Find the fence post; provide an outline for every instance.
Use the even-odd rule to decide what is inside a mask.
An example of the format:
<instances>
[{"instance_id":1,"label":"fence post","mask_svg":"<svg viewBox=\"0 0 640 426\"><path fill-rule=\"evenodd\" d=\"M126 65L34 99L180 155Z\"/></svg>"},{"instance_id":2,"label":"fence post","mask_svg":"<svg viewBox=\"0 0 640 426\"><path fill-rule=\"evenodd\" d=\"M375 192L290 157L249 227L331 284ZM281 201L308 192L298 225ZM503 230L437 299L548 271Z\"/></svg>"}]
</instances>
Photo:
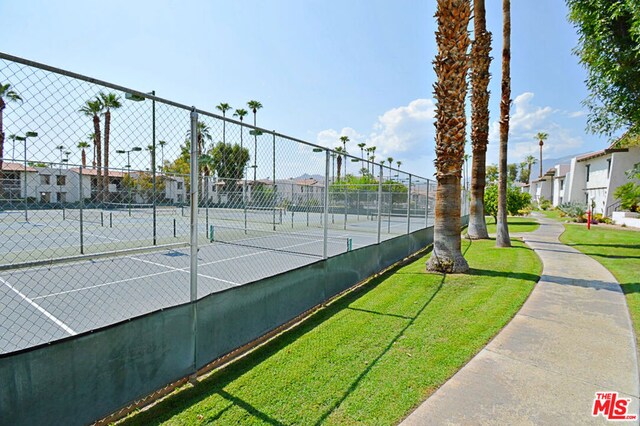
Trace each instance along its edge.
<instances>
[{"instance_id":1,"label":"fence post","mask_svg":"<svg viewBox=\"0 0 640 426\"><path fill-rule=\"evenodd\" d=\"M276 166L276 151L275 140L276 142L275 129L273 132L273 156L272 154L273 162L273 168L272 166L273 176L272 180L273 182L273 231L276 231L276 213L277 199L276 178L275 174Z\"/></svg>"},{"instance_id":2,"label":"fence post","mask_svg":"<svg viewBox=\"0 0 640 426\"><path fill-rule=\"evenodd\" d=\"M84 200L83 193L83 167L84 166L80 165L79 170L79 207L80 219L79 223L80 231L80 253L84 255L84 251L83 218L83 204Z\"/></svg>"},{"instance_id":3,"label":"fence post","mask_svg":"<svg viewBox=\"0 0 640 426\"><path fill-rule=\"evenodd\" d=\"M428 227L428 218L429 208L428 203L429 199L430 181L428 178L426 183L427 187L426 189L425 208L425 227Z\"/></svg>"},{"instance_id":4,"label":"fence post","mask_svg":"<svg viewBox=\"0 0 640 426\"><path fill-rule=\"evenodd\" d=\"M190 259L190 299L192 307L192 318L193 354L193 370L189 380L194 383L197 378L197 303L198 255L198 241L197 237L198 229L198 182L199 178L198 167L198 157L197 153L198 143L197 130L198 116L195 107L193 107L190 116L191 131L190 186Z\"/></svg>"},{"instance_id":5,"label":"fence post","mask_svg":"<svg viewBox=\"0 0 640 426\"><path fill-rule=\"evenodd\" d=\"M156 116L155 105L155 99L152 99L152 154L151 158L152 178L152 192L153 214L153 246L157 245L157 210L156 203L157 193L156 160L156 124L155 120ZM150 93L155 97L155 89Z\"/></svg>"},{"instance_id":6,"label":"fence post","mask_svg":"<svg viewBox=\"0 0 640 426\"><path fill-rule=\"evenodd\" d=\"M329 193L329 178L330 156L329 150L325 150L325 170L324 193L324 198L323 202L324 206L323 213L324 218L323 227L323 259L327 259L328 255L327 251L328 249L328 215Z\"/></svg>"},{"instance_id":7,"label":"fence post","mask_svg":"<svg viewBox=\"0 0 640 426\"><path fill-rule=\"evenodd\" d=\"M413 175L409 174L408 194L407 195L407 234L410 234L411 230L410 222L411 216L411 194L412 180L412 176Z\"/></svg>"},{"instance_id":8,"label":"fence post","mask_svg":"<svg viewBox=\"0 0 640 426\"><path fill-rule=\"evenodd\" d=\"M383 171L383 167L381 163L379 166L379 173L378 194L378 198L377 227L377 243L379 244L381 240L381 230L382 208L382 191Z\"/></svg>"}]
</instances>

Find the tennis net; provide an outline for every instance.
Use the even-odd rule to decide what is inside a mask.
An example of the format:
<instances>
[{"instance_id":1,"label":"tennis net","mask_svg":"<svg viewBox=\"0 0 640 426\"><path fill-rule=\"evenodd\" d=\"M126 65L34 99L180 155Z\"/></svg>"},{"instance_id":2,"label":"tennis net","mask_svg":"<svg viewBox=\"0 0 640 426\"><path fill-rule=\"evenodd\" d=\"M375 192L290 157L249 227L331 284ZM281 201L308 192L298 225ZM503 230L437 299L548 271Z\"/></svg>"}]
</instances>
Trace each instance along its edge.
<instances>
[{"instance_id":1,"label":"tennis net","mask_svg":"<svg viewBox=\"0 0 640 426\"><path fill-rule=\"evenodd\" d=\"M324 250L324 239L322 234L285 233L258 229L229 227L220 225L210 225L209 240L213 243L221 243L295 254L322 258ZM352 250L352 239L345 236L329 236L327 240L327 250L330 256Z\"/></svg>"},{"instance_id":2,"label":"tennis net","mask_svg":"<svg viewBox=\"0 0 640 426\"><path fill-rule=\"evenodd\" d=\"M209 208L208 211L210 218L225 221L254 223L279 224L283 224L283 216L286 214L284 208L264 207L248 207L244 208ZM201 215L205 214L205 208L199 208L199 214Z\"/></svg>"}]
</instances>

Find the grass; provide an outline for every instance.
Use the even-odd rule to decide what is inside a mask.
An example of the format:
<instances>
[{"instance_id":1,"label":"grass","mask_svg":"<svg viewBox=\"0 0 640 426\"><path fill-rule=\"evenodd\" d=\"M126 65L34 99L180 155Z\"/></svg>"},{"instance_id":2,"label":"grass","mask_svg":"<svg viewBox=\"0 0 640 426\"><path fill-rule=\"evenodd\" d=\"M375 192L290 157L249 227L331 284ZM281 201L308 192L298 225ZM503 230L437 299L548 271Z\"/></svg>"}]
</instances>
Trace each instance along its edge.
<instances>
[{"instance_id":1,"label":"grass","mask_svg":"<svg viewBox=\"0 0 640 426\"><path fill-rule=\"evenodd\" d=\"M571 218L566 216L561 216L561 211L556 209L553 209L549 210L539 210L539 214L540 212L548 218L557 220L565 223L570 222L574 219Z\"/></svg>"},{"instance_id":2,"label":"grass","mask_svg":"<svg viewBox=\"0 0 640 426\"><path fill-rule=\"evenodd\" d=\"M539 226L535 219L528 217L523 217L509 216L507 220L509 231L510 234L517 233L522 233L535 231ZM496 226L494 218L490 216L486 216L487 230L489 234L496 234ZM465 228L464 234L466 235L467 231Z\"/></svg>"},{"instance_id":3,"label":"grass","mask_svg":"<svg viewBox=\"0 0 640 426\"><path fill-rule=\"evenodd\" d=\"M585 226L577 225L565 225L565 231L560 238L561 242L571 246L592 257L599 262L613 274L620 284L625 295L638 341L640 340L640 231L628 230L618 230L604 227L592 226L590 231Z\"/></svg>"},{"instance_id":4,"label":"grass","mask_svg":"<svg viewBox=\"0 0 640 426\"><path fill-rule=\"evenodd\" d=\"M542 266L535 253L516 240L512 249L497 249L493 240L463 242L463 249L472 269L468 274L442 275L425 273L427 256L375 279L359 289L339 299L298 326L222 370L216 372L194 387L189 386L148 410L130 417L124 424L135 425L218 423L223 424L326 424L333 425L370 424L374 425L395 424L408 414L467 362L510 320L524 302L539 278Z\"/></svg>"}]
</instances>

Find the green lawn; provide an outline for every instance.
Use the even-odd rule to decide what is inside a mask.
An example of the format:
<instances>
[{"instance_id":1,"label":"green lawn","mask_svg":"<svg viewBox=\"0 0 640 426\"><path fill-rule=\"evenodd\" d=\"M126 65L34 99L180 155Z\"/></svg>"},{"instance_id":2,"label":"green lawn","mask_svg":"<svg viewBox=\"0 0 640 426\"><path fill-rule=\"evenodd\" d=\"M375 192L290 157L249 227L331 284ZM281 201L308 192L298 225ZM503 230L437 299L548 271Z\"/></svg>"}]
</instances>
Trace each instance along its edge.
<instances>
[{"instance_id":1,"label":"green lawn","mask_svg":"<svg viewBox=\"0 0 640 426\"><path fill-rule=\"evenodd\" d=\"M387 425L396 424L476 354L518 311L539 278L541 263L533 251L515 240L511 249L497 249L493 240L463 242L463 249L472 269L468 274L445 276L425 273L426 256L406 266L394 270L339 299L298 326L224 369L214 373L195 387L189 386L154 407L129 418L126 425L219 423L224 424L352 424Z\"/></svg>"},{"instance_id":2,"label":"green lawn","mask_svg":"<svg viewBox=\"0 0 640 426\"><path fill-rule=\"evenodd\" d=\"M626 230L619 230L597 226L592 226L590 231L583 225L572 225L568 224L560 238L563 243L572 246L597 260L613 274L621 285L622 289L625 294L630 313L638 340L640 342L640 231Z\"/></svg>"},{"instance_id":3,"label":"green lawn","mask_svg":"<svg viewBox=\"0 0 640 426\"><path fill-rule=\"evenodd\" d=\"M535 231L539 226L535 219L531 217L523 217L509 216L507 220L509 231L510 234L515 233L522 233ZM487 226L487 230L489 234L496 234L496 227L495 222L493 217L487 215L486 220Z\"/></svg>"},{"instance_id":4,"label":"green lawn","mask_svg":"<svg viewBox=\"0 0 640 426\"><path fill-rule=\"evenodd\" d=\"M540 210L539 213L541 213L547 217L548 218L554 219L563 222L571 222L573 219L569 217L563 216L561 216L561 214L560 210L552 209L554 210Z\"/></svg>"}]
</instances>

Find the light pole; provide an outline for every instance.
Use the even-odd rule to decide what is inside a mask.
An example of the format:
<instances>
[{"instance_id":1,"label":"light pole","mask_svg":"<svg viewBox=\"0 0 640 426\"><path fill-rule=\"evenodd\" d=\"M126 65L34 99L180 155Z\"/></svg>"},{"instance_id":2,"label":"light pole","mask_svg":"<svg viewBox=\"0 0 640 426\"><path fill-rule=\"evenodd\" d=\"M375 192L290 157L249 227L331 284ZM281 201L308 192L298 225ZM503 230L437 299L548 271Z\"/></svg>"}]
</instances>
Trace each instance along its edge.
<instances>
[{"instance_id":1,"label":"light pole","mask_svg":"<svg viewBox=\"0 0 640 426\"><path fill-rule=\"evenodd\" d=\"M22 140L24 143L24 191L25 213L25 221L28 221L28 208L27 185L27 139L30 137L37 137L39 133L31 131L27 131L24 137L16 137L15 140Z\"/></svg>"},{"instance_id":2,"label":"light pole","mask_svg":"<svg viewBox=\"0 0 640 426\"><path fill-rule=\"evenodd\" d=\"M157 187L156 180L156 128L155 117L156 113L155 102L155 90L153 90L147 94L153 95L152 102L152 154L151 158L152 180L152 189L153 197L152 195L153 215L153 245L156 245L157 241L156 218L157 220L156 211L156 191ZM142 96L130 93L125 93L125 98L136 102L140 102L146 99ZM161 141L162 153L162 158L163 154L164 141ZM131 213L130 200L129 202L129 216ZM137 152L141 150L138 146ZM164 163L164 159L161 159Z\"/></svg>"},{"instance_id":3,"label":"light pole","mask_svg":"<svg viewBox=\"0 0 640 426\"><path fill-rule=\"evenodd\" d=\"M128 193L128 204L129 216L131 216L131 189L132 185L130 173L131 164L130 161L130 152L137 152L142 151L142 147L133 147L127 150L116 150L116 153L122 154L126 153L127 157L127 164L126 164L128 180L129 180L128 185L129 188Z\"/></svg>"},{"instance_id":4,"label":"light pole","mask_svg":"<svg viewBox=\"0 0 640 426\"><path fill-rule=\"evenodd\" d=\"M255 185L256 180L257 160L257 136L259 136L263 134L263 132L259 130L251 130L249 133L254 136L254 162L253 166L251 166L254 170L254 177L253 182L254 180L254 187Z\"/></svg>"},{"instance_id":5,"label":"light pole","mask_svg":"<svg viewBox=\"0 0 640 426\"><path fill-rule=\"evenodd\" d=\"M62 206L61 198L62 188L61 189L62 183L61 185L62 179L61 180L62 172L63 156L63 152L66 148L65 146L61 145L60 145L56 147L60 152L59 174L56 178L57 184L59 186L59 190L56 199L57 202Z\"/></svg>"}]
</instances>

